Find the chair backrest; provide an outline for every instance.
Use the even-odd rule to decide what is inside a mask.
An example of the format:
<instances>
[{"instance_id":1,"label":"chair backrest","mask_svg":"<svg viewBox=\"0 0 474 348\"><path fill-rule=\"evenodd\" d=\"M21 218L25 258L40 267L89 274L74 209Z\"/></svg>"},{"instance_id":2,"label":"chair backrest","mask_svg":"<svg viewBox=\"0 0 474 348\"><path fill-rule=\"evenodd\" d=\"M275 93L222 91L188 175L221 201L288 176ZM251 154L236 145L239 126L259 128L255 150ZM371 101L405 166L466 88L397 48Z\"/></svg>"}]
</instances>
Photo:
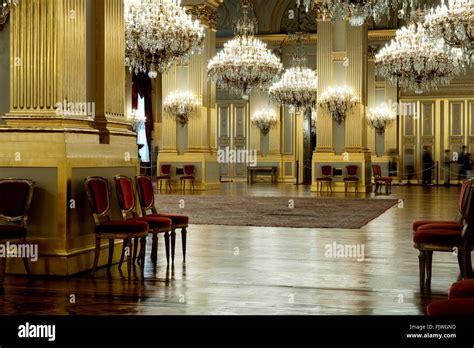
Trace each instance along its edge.
<instances>
[{"instance_id":1,"label":"chair backrest","mask_svg":"<svg viewBox=\"0 0 474 348\"><path fill-rule=\"evenodd\" d=\"M95 223L98 225L101 223L101 219L105 217L106 219L111 220L111 216L110 197L108 181L106 178L95 176L91 176L86 178L84 182L87 194L92 210Z\"/></svg>"},{"instance_id":2,"label":"chair backrest","mask_svg":"<svg viewBox=\"0 0 474 348\"><path fill-rule=\"evenodd\" d=\"M331 176L332 174L332 166L322 166L322 175L325 176Z\"/></svg>"},{"instance_id":3,"label":"chair backrest","mask_svg":"<svg viewBox=\"0 0 474 348\"><path fill-rule=\"evenodd\" d=\"M468 186L464 191L463 189L461 193L465 199L464 208L465 214L463 219L465 223L462 233L464 240L465 248L467 244L472 245L473 241L474 231L474 191L473 187L474 183L474 179L464 180L462 190L467 182Z\"/></svg>"},{"instance_id":4,"label":"chair backrest","mask_svg":"<svg viewBox=\"0 0 474 348\"><path fill-rule=\"evenodd\" d=\"M185 165L183 166L184 170L184 174L187 175L191 176L194 175L195 170L195 166L193 165Z\"/></svg>"},{"instance_id":5,"label":"chair backrest","mask_svg":"<svg viewBox=\"0 0 474 348\"><path fill-rule=\"evenodd\" d=\"M464 180L462 184L461 190L458 202L458 211L461 216L462 219L467 212L467 207L469 199L470 189L471 191L472 187L470 180Z\"/></svg>"},{"instance_id":6,"label":"chair backrest","mask_svg":"<svg viewBox=\"0 0 474 348\"><path fill-rule=\"evenodd\" d=\"M350 176L357 176L358 172L358 166L356 165L350 165L346 166L347 175Z\"/></svg>"},{"instance_id":7,"label":"chair backrest","mask_svg":"<svg viewBox=\"0 0 474 348\"><path fill-rule=\"evenodd\" d=\"M161 174L162 175L170 175L171 171L171 165L167 164L166 164L160 166Z\"/></svg>"},{"instance_id":8,"label":"chair backrest","mask_svg":"<svg viewBox=\"0 0 474 348\"><path fill-rule=\"evenodd\" d=\"M33 195L35 184L35 182L27 179L0 179L0 220L21 224L22 226L26 226L29 211Z\"/></svg>"},{"instance_id":9,"label":"chair backrest","mask_svg":"<svg viewBox=\"0 0 474 348\"><path fill-rule=\"evenodd\" d=\"M147 211L150 210L154 213L157 213L155 206L154 195L154 190L152 180L149 176L143 175L137 175L135 179L136 179L136 183L138 194L140 205L142 212L143 216L147 216Z\"/></svg>"},{"instance_id":10,"label":"chair backrest","mask_svg":"<svg viewBox=\"0 0 474 348\"><path fill-rule=\"evenodd\" d=\"M124 221L127 219L129 214L133 217L137 217L135 209L136 208L135 195L132 179L122 175L118 175L114 177L114 178L117 195L119 206L121 210Z\"/></svg>"},{"instance_id":11,"label":"chair backrest","mask_svg":"<svg viewBox=\"0 0 474 348\"><path fill-rule=\"evenodd\" d=\"M373 174L375 178L379 178L382 177L382 173L380 165L372 165Z\"/></svg>"}]
</instances>

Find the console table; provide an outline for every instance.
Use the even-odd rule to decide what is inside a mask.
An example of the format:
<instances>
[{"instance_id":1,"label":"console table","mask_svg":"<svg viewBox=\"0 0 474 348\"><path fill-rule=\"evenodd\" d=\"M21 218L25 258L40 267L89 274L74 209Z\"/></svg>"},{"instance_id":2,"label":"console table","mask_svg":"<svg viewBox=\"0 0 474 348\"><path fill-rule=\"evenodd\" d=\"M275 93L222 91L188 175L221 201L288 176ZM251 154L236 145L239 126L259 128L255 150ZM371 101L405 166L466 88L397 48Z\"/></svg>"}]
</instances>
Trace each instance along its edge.
<instances>
[{"instance_id":1,"label":"console table","mask_svg":"<svg viewBox=\"0 0 474 348\"><path fill-rule=\"evenodd\" d=\"M248 183L252 184L253 182L254 173L256 172L263 171L270 172L272 177L272 183L278 182L277 181L277 167L270 166L266 167L260 166L262 167L247 167L247 174Z\"/></svg>"}]
</instances>

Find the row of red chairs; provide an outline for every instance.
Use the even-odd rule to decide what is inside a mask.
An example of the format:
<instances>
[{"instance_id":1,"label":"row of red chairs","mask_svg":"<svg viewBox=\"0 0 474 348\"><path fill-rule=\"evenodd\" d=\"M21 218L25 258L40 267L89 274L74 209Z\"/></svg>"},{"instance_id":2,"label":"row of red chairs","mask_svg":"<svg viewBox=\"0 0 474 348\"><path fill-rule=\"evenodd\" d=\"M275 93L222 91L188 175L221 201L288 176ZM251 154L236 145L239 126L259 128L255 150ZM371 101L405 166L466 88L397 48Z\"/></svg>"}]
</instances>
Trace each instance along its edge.
<instances>
[{"instance_id":1,"label":"row of red chairs","mask_svg":"<svg viewBox=\"0 0 474 348\"><path fill-rule=\"evenodd\" d=\"M413 235L414 246L419 252L420 289L422 293L426 288L430 288L431 284L432 270L432 261L434 252L448 252L457 254L461 275L464 279L472 277L472 265L471 256L474 226L474 217L473 180L467 180L462 183L461 191L458 203L458 215L455 220L427 220L415 221L413 224L414 237Z\"/></svg>"},{"instance_id":2,"label":"row of red chairs","mask_svg":"<svg viewBox=\"0 0 474 348\"><path fill-rule=\"evenodd\" d=\"M471 254L473 247L474 225L474 179L463 181L458 202L458 214L455 220L428 220L414 221L413 226L414 235L413 239L415 248L419 250L420 291L423 292L431 287L433 252L449 252L457 255L461 276L464 280L453 284L450 289L448 300L432 303L427 308L428 315L474 315L474 279L469 279L473 276Z\"/></svg>"},{"instance_id":3,"label":"row of red chairs","mask_svg":"<svg viewBox=\"0 0 474 348\"><path fill-rule=\"evenodd\" d=\"M144 266L146 247L146 238L149 233L153 234L152 250L151 254L152 260L156 262L158 249L158 234L164 234L167 263L169 264L170 260L174 263L175 252L176 230L181 228L183 259L184 263L186 256L186 241L189 218L183 215L175 214L158 213L155 206L153 182L150 177L143 175L137 175L135 181L138 194L141 213L138 212L135 200L135 192L132 179L118 174L114 179L117 196L123 220L117 221L112 220L112 209L110 203L110 195L108 179L102 177L92 176L85 179L85 185L92 211L95 224L96 240L95 256L92 273L96 270L100 254L101 239L109 239L108 271L110 271L113 258L115 239L122 239L124 242L119 265L119 270L124 260L124 256L127 255L128 274L131 275L131 267L132 261L136 260L139 241L141 245L138 261ZM133 246L133 258L132 255L132 241L136 242Z\"/></svg>"},{"instance_id":4,"label":"row of red chairs","mask_svg":"<svg viewBox=\"0 0 474 348\"><path fill-rule=\"evenodd\" d=\"M373 165L372 167L375 184L375 191L376 193L380 192L383 185L387 186L386 187L386 194L389 194L391 192L392 182L392 177L382 176L382 171L380 165ZM358 192L358 185L359 181L358 172L359 167L356 165L349 165L345 167L346 171L346 175L343 180L345 187L345 194L348 190L349 184L355 184L355 192ZM324 182L327 186L327 189L332 191L333 167L329 165L321 166L322 172L322 176L317 178L318 185L318 189L322 192Z\"/></svg>"}]
</instances>

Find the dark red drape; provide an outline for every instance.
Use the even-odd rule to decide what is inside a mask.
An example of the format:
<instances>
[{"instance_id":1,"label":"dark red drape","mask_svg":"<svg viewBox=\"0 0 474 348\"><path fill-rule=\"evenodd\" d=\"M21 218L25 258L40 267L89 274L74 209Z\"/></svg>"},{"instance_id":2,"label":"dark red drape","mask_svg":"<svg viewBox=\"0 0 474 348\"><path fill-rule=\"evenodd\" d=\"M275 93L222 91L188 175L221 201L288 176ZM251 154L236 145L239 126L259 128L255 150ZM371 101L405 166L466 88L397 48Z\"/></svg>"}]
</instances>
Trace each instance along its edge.
<instances>
[{"instance_id":1,"label":"dark red drape","mask_svg":"<svg viewBox=\"0 0 474 348\"><path fill-rule=\"evenodd\" d=\"M138 96L144 98L146 122L145 125L146 134L150 156L152 155L151 141L152 137L153 125L152 102L152 91L151 80L146 73L141 73L137 75L134 74L132 81L133 82L132 89L132 108L137 110L138 104Z\"/></svg>"}]
</instances>

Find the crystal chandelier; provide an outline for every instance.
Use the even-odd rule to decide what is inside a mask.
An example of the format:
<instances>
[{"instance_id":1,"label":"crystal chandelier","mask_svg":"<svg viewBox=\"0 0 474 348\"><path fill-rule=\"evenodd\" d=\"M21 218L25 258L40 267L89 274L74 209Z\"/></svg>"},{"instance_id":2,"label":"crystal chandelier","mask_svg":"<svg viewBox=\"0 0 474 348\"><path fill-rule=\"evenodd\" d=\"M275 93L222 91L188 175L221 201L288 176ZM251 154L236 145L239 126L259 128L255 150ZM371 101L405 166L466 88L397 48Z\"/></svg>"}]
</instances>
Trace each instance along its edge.
<instances>
[{"instance_id":1,"label":"crystal chandelier","mask_svg":"<svg viewBox=\"0 0 474 348\"><path fill-rule=\"evenodd\" d=\"M236 22L235 29L237 36L225 44L223 50L218 53L209 63L208 68L208 75L210 79L216 82L218 87L227 90L231 93L236 94L241 94L244 99L248 99L252 90L257 89L262 90L268 87L281 72L283 68L279 58L268 49L266 44L260 40L254 37L256 29L256 23L250 19L248 14L250 5L250 0L243 0L243 17Z\"/></svg>"},{"instance_id":2,"label":"crystal chandelier","mask_svg":"<svg viewBox=\"0 0 474 348\"><path fill-rule=\"evenodd\" d=\"M438 39L442 38L450 46L462 48L466 56L466 60L472 63L472 59L474 54L472 45L474 38L473 26L474 18L474 5L471 0L449 0L448 7L443 0L441 5L436 8L431 9L425 17L424 26L428 33Z\"/></svg>"},{"instance_id":3,"label":"crystal chandelier","mask_svg":"<svg viewBox=\"0 0 474 348\"><path fill-rule=\"evenodd\" d=\"M190 115L196 111L201 104L196 96L192 92L186 91L184 92L176 91L169 94L165 99L163 105L164 111L169 113L171 116L175 117L177 121L180 125L184 127L188 123Z\"/></svg>"},{"instance_id":4,"label":"crystal chandelier","mask_svg":"<svg viewBox=\"0 0 474 348\"><path fill-rule=\"evenodd\" d=\"M351 26L359 26L372 17L377 24L385 17L391 18L392 11L398 13L398 18L403 19L413 18L417 16L417 10L427 3L435 2L428 0L360 0L355 1L349 0L322 0L319 10L322 14L323 18L328 17L334 20L341 19L349 19ZM314 7L314 0L305 2L307 9Z\"/></svg>"},{"instance_id":5,"label":"crystal chandelier","mask_svg":"<svg viewBox=\"0 0 474 348\"><path fill-rule=\"evenodd\" d=\"M309 12L309 10L314 10L315 0L296 0L298 9L302 4L305 8L306 12Z\"/></svg>"},{"instance_id":6,"label":"crystal chandelier","mask_svg":"<svg viewBox=\"0 0 474 348\"><path fill-rule=\"evenodd\" d=\"M465 72L465 63L463 57L463 53L461 49L449 47L445 44L443 39L432 39L426 33L422 25L411 24L398 30L395 38L377 53L375 59L378 72L389 79L392 84L409 90L413 90L417 93L422 93L436 88L440 85L447 85L455 76Z\"/></svg>"},{"instance_id":7,"label":"crystal chandelier","mask_svg":"<svg viewBox=\"0 0 474 348\"><path fill-rule=\"evenodd\" d=\"M146 116L145 115L138 112L138 110L134 109L133 109L131 113L127 116L127 118L132 125L133 130L137 132L142 125L145 124L146 120Z\"/></svg>"},{"instance_id":8,"label":"crystal chandelier","mask_svg":"<svg viewBox=\"0 0 474 348\"><path fill-rule=\"evenodd\" d=\"M298 109L305 109L309 107L314 108L317 106L317 75L315 71L306 67L306 59L302 52L302 40L303 34L299 31L296 35L296 55L292 58L291 67L285 71L280 81L276 82L269 90L270 96L279 103L283 105Z\"/></svg>"},{"instance_id":9,"label":"crystal chandelier","mask_svg":"<svg viewBox=\"0 0 474 348\"><path fill-rule=\"evenodd\" d=\"M251 118L252 123L255 127L259 128L261 132L263 135L267 135L269 133L270 129L275 127L277 124L277 117L274 111L266 109L262 109L253 114L252 119Z\"/></svg>"},{"instance_id":10,"label":"crystal chandelier","mask_svg":"<svg viewBox=\"0 0 474 348\"><path fill-rule=\"evenodd\" d=\"M345 86L341 87L330 87L325 90L321 95L319 99L319 105L325 110L331 114L331 115L338 124L341 124L346 118L347 112L351 110L359 101L350 88Z\"/></svg>"},{"instance_id":11,"label":"crystal chandelier","mask_svg":"<svg viewBox=\"0 0 474 348\"><path fill-rule=\"evenodd\" d=\"M182 62L201 49L204 42L204 28L198 20L194 21L190 15L186 14L185 9L180 6L181 0L127 0L125 13L126 30L126 64L135 74L148 72L149 78L156 78L159 72L164 74L176 61Z\"/></svg>"},{"instance_id":12,"label":"crystal chandelier","mask_svg":"<svg viewBox=\"0 0 474 348\"><path fill-rule=\"evenodd\" d=\"M377 134L383 134L385 130L395 119L395 117L391 110L387 107L381 106L369 110L367 115L368 121L369 126L376 130Z\"/></svg>"},{"instance_id":13,"label":"crystal chandelier","mask_svg":"<svg viewBox=\"0 0 474 348\"><path fill-rule=\"evenodd\" d=\"M19 1L20 0L1 0L0 17L0 30L2 30L4 25L5 25L9 17L10 12L12 7L18 5Z\"/></svg>"}]
</instances>

